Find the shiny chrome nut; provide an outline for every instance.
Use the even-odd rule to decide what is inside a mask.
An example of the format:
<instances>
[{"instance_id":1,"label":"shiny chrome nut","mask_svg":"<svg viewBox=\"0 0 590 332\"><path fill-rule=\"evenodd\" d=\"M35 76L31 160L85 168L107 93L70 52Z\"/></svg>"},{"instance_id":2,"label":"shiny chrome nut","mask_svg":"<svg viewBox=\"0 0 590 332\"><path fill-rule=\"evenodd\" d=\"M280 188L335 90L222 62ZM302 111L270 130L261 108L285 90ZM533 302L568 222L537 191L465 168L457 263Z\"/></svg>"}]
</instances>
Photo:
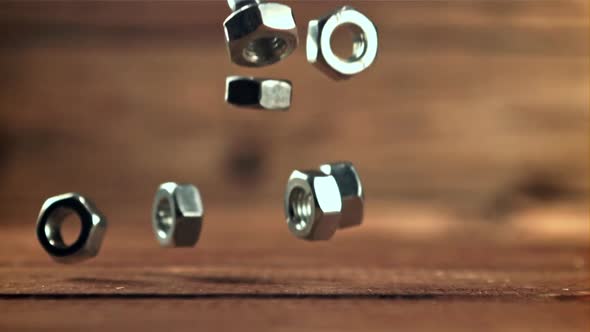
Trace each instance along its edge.
<instances>
[{"instance_id":1,"label":"shiny chrome nut","mask_svg":"<svg viewBox=\"0 0 590 332\"><path fill-rule=\"evenodd\" d=\"M232 61L239 66L258 67L269 65L278 62L292 53L299 43L295 21L290 7L282 4L274 3L253 3L241 7L230 15L224 22L224 27L228 52Z\"/></svg>"},{"instance_id":2,"label":"shiny chrome nut","mask_svg":"<svg viewBox=\"0 0 590 332\"><path fill-rule=\"evenodd\" d=\"M273 79L233 76L226 78L226 86L225 101L231 104L242 107L271 110L287 110L291 107L292 85L290 81Z\"/></svg>"},{"instance_id":3,"label":"shiny chrome nut","mask_svg":"<svg viewBox=\"0 0 590 332\"><path fill-rule=\"evenodd\" d=\"M342 217L340 221L340 228L343 228L361 225L363 219L364 197L360 176L354 166L349 162L336 162L334 163L324 164L320 166L320 171L326 174L334 177L338 185L340 191L342 202Z\"/></svg>"},{"instance_id":4,"label":"shiny chrome nut","mask_svg":"<svg viewBox=\"0 0 590 332\"><path fill-rule=\"evenodd\" d=\"M294 170L289 178L284 199L284 207L289 230L297 237L308 240L327 240L331 238L339 227L342 214L342 204L340 192L336 181L334 177L321 172L312 170L306 171L300 171Z\"/></svg>"},{"instance_id":5,"label":"shiny chrome nut","mask_svg":"<svg viewBox=\"0 0 590 332\"><path fill-rule=\"evenodd\" d=\"M90 200L77 193L67 193L48 198L43 204L37 221L36 232L39 242L49 255L56 261L62 263L73 263L94 257L98 254L107 226L107 220L99 211ZM68 245L63 239L61 232L61 227L65 219L74 212L78 217L81 225L78 237L72 244Z\"/></svg>"},{"instance_id":6,"label":"shiny chrome nut","mask_svg":"<svg viewBox=\"0 0 590 332\"><path fill-rule=\"evenodd\" d=\"M160 185L155 195L152 212L152 224L157 239L162 246L169 247L190 247L195 245L199 238L202 225L204 211L200 194L197 188L190 184L179 184L172 182L168 182Z\"/></svg>"},{"instance_id":7,"label":"shiny chrome nut","mask_svg":"<svg viewBox=\"0 0 590 332\"><path fill-rule=\"evenodd\" d=\"M258 0L229 0L227 1L229 6L232 11L235 11L244 6L251 4L260 3L260 1Z\"/></svg>"},{"instance_id":8,"label":"shiny chrome nut","mask_svg":"<svg viewBox=\"0 0 590 332\"><path fill-rule=\"evenodd\" d=\"M376 28L372 21L363 14L351 7L345 6L328 15L316 20L310 21L308 26L307 45L306 50L308 62L314 65L333 79L339 80L348 78L361 72L370 66L374 61L376 57L378 48L378 36ZM346 59L340 57L334 53L331 44L331 39L334 32L341 27L346 27L353 33L353 41L352 45L353 49L352 56Z\"/></svg>"}]
</instances>

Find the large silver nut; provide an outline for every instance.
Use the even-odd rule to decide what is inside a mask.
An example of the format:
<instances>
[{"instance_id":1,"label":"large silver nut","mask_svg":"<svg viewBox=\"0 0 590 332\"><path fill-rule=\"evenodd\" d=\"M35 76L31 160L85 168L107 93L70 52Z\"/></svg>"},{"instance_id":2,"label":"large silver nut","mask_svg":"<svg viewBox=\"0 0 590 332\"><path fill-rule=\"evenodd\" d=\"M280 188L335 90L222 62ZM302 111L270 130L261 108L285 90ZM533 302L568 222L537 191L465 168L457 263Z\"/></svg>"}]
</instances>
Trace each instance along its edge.
<instances>
[{"instance_id":1,"label":"large silver nut","mask_svg":"<svg viewBox=\"0 0 590 332\"><path fill-rule=\"evenodd\" d=\"M226 79L226 87L225 100L229 103L241 107L246 107L258 109L273 110L287 110L291 107L292 85L290 81L286 80L235 76L231 76Z\"/></svg>"},{"instance_id":2,"label":"large silver nut","mask_svg":"<svg viewBox=\"0 0 590 332\"><path fill-rule=\"evenodd\" d=\"M370 19L360 12L350 6L345 6L319 19L310 21L308 27L307 43L306 50L308 62L314 65L333 79L339 80L348 78L361 72L370 66L374 61L376 57L378 48L378 38L377 29ZM342 58L335 54L331 45L331 39L334 32L341 27L345 27L351 30L353 37L352 50L352 56L348 58Z\"/></svg>"},{"instance_id":3,"label":"large silver nut","mask_svg":"<svg viewBox=\"0 0 590 332\"><path fill-rule=\"evenodd\" d=\"M103 215L90 200L77 193L67 193L48 198L43 204L37 221L36 232L39 242L49 255L56 261L62 263L73 263L94 257L98 254L107 226L107 220ZM61 227L66 218L74 212L78 217L80 222L80 232L77 239L71 244L66 244L61 233Z\"/></svg>"},{"instance_id":4,"label":"large silver nut","mask_svg":"<svg viewBox=\"0 0 590 332\"><path fill-rule=\"evenodd\" d=\"M339 227L342 214L342 204L340 192L336 181L334 177L315 170L303 171L294 170L289 178L284 199L284 207L289 230L297 237L308 240L327 240L331 238Z\"/></svg>"},{"instance_id":5,"label":"large silver nut","mask_svg":"<svg viewBox=\"0 0 590 332\"><path fill-rule=\"evenodd\" d=\"M291 54L298 45L298 36L295 21L290 7L282 4L274 3L254 3L242 7L231 14L224 22L224 27L228 52L232 61L240 66L257 67L269 65L277 62Z\"/></svg>"},{"instance_id":6,"label":"large silver nut","mask_svg":"<svg viewBox=\"0 0 590 332\"><path fill-rule=\"evenodd\" d=\"M203 206L200 194L197 188L190 184L179 184L172 182L168 182L160 185L155 195L152 212L152 224L157 239L162 247L191 247L195 245L198 240L201 231L204 212Z\"/></svg>"},{"instance_id":7,"label":"large silver nut","mask_svg":"<svg viewBox=\"0 0 590 332\"><path fill-rule=\"evenodd\" d=\"M336 162L321 165L319 170L326 174L334 177L338 185L342 199L342 218L340 222L340 228L343 228L361 225L363 219L364 201L364 194L359 174L351 162Z\"/></svg>"}]
</instances>

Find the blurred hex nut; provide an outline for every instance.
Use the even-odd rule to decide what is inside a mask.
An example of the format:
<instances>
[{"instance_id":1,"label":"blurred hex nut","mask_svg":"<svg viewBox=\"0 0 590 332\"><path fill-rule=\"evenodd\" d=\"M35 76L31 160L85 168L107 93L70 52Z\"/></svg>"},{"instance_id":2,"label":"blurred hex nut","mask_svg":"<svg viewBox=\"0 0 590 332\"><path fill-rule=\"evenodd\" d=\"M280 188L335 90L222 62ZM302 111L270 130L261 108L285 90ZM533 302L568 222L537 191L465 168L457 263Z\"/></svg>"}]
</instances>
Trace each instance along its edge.
<instances>
[{"instance_id":1,"label":"blurred hex nut","mask_svg":"<svg viewBox=\"0 0 590 332\"><path fill-rule=\"evenodd\" d=\"M342 203L339 189L336 181L334 177L315 170L303 171L294 170L289 178L284 199L284 206L289 230L297 237L308 240L326 240L330 239L338 228L340 223L342 210Z\"/></svg>"},{"instance_id":2,"label":"blurred hex nut","mask_svg":"<svg viewBox=\"0 0 590 332\"><path fill-rule=\"evenodd\" d=\"M235 11L240 8L247 5L251 4L260 3L260 0L228 0L228 5L232 11Z\"/></svg>"},{"instance_id":3,"label":"blurred hex nut","mask_svg":"<svg viewBox=\"0 0 590 332\"><path fill-rule=\"evenodd\" d=\"M364 197L360 176L354 166L349 162L336 162L334 163L324 164L320 166L320 171L328 175L332 175L335 179L339 188L342 200L342 217L340 223L340 228L344 228L353 226L357 226L361 224L363 219Z\"/></svg>"},{"instance_id":4,"label":"blurred hex nut","mask_svg":"<svg viewBox=\"0 0 590 332\"><path fill-rule=\"evenodd\" d=\"M160 185L155 195L152 212L152 223L156 237L161 245L167 247L190 247L195 245L199 238L203 221L204 211L200 194L197 188L190 184L179 184L172 182L168 182Z\"/></svg>"},{"instance_id":5,"label":"blurred hex nut","mask_svg":"<svg viewBox=\"0 0 590 332\"><path fill-rule=\"evenodd\" d=\"M107 220L90 200L77 193L67 193L48 198L43 204L37 221L36 230L38 239L45 250L56 261L62 263L74 263L94 257L98 254L107 226ZM80 223L80 232L77 239L71 244L67 244L62 237L61 228L66 218L74 212L78 216Z\"/></svg>"},{"instance_id":6,"label":"blurred hex nut","mask_svg":"<svg viewBox=\"0 0 590 332\"><path fill-rule=\"evenodd\" d=\"M226 91L225 98L227 102L236 106L270 110L288 110L291 105L292 85L290 81L284 80L261 78L231 76L226 79Z\"/></svg>"},{"instance_id":7,"label":"blurred hex nut","mask_svg":"<svg viewBox=\"0 0 590 332\"><path fill-rule=\"evenodd\" d=\"M333 79L339 80L348 78L363 71L372 64L376 57L378 48L378 38L377 29L370 19L360 12L350 6L345 6L319 19L310 21L308 27L307 43L306 50L308 62L314 65ZM335 54L331 45L331 39L334 32L340 27L349 29L353 35L352 50L352 55L348 58L342 58Z\"/></svg>"},{"instance_id":8,"label":"blurred hex nut","mask_svg":"<svg viewBox=\"0 0 590 332\"><path fill-rule=\"evenodd\" d=\"M260 3L253 1L247 4L243 1L229 1L230 7L237 8L224 22L224 27L228 52L232 61L239 66L258 67L269 65L278 62L292 53L298 44L298 36L295 22L291 8L287 5L276 3Z\"/></svg>"}]
</instances>

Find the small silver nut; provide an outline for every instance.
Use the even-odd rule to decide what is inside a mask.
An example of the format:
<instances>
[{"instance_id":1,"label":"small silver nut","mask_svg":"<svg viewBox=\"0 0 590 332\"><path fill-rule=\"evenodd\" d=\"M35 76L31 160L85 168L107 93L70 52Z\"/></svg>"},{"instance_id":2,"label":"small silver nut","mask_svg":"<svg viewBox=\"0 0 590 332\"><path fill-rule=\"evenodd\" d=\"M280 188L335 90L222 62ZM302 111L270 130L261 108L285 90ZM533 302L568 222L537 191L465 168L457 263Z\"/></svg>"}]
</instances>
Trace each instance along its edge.
<instances>
[{"instance_id":1,"label":"small silver nut","mask_svg":"<svg viewBox=\"0 0 590 332\"><path fill-rule=\"evenodd\" d=\"M289 178L284 199L284 207L289 230L297 237L308 240L326 240L330 239L339 227L342 210L342 205L340 192L336 181L334 177L315 170L302 171L294 170Z\"/></svg>"},{"instance_id":2,"label":"small silver nut","mask_svg":"<svg viewBox=\"0 0 590 332\"><path fill-rule=\"evenodd\" d=\"M152 223L156 237L161 246L170 247L190 247L195 245L199 238L203 219L204 211L200 194L197 188L190 184L179 184L172 182L168 182L160 185L155 195L152 212Z\"/></svg>"},{"instance_id":3,"label":"small silver nut","mask_svg":"<svg viewBox=\"0 0 590 332\"><path fill-rule=\"evenodd\" d=\"M271 110L287 110L291 107L292 85L290 81L286 80L233 76L226 78L226 86L225 101L231 104L242 107Z\"/></svg>"},{"instance_id":4,"label":"small silver nut","mask_svg":"<svg viewBox=\"0 0 590 332\"><path fill-rule=\"evenodd\" d=\"M343 228L361 225L363 219L364 199L363 190L359 174L351 162L335 162L333 163L324 164L320 166L320 171L328 175L332 175L335 179L338 185L342 199L342 218L340 222L340 228Z\"/></svg>"},{"instance_id":5,"label":"small silver nut","mask_svg":"<svg viewBox=\"0 0 590 332\"><path fill-rule=\"evenodd\" d=\"M376 57L378 48L378 38L377 29L370 19L360 12L353 8L348 6L344 6L334 12L316 20L310 21L308 27L307 43L306 50L308 62L314 65L333 79L339 80L348 78L361 72L370 66L374 61ZM331 44L331 39L334 32L341 27L349 28L353 35L352 52L352 56L346 59L340 57L333 52Z\"/></svg>"},{"instance_id":6,"label":"small silver nut","mask_svg":"<svg viewBox=\"0 0 590 332\"><path fill-rule=\"evenodd\" d=\"M260 0L229 0L227 1L229 6L232 11L235 11L240 8L247 5L255 3L260 3Z\"/></svg>"},{"instance_id":7,"label":"small silver nut","mask_svg":"<svg viewBox=\"0 0 590 332\"><path fill-rule=\"evenodd\" d=\"M291 8L285 5L276 3L254 3L242 7L231 14L224 22L224 27L228 52L232 61L240 66L257 67L269 65L277 62L291 54L297 46L298 40L296 25Z\"/></svg>"},{"instance_id":8,"label":"small silver nut","mask_svg":"<svg viewBox=\"0 0 590 332\"><path fill-rule=\"evenodd\" d=\"M107 226L107 220L99 211L90 200L77 193L67 193L48 198L43 204L37 221L36 230L38 239L42 246L51 257L56 261L62 263L73 263L94 257L98 254ZM62 237L61 231L61 227L65 219L74 212L78 217L80 222L80 232L77 239L70 245L66 244Z\"/></svg>"}]
</instances>

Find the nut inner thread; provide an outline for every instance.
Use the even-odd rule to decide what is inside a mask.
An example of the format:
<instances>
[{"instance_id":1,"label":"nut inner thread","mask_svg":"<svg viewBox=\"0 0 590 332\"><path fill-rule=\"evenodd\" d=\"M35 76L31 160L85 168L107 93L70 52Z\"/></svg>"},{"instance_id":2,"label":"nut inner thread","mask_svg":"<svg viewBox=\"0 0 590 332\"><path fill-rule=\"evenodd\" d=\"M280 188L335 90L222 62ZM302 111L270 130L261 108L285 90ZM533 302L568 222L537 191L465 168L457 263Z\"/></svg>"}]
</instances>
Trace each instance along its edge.
<instances>
[{"instance_id":1,"label":"nut inner thread","mask_svg":"<svg viewBox=\"0 0 590 332\"><path fill-rule=\"evenodd\" d=\"M306 226L310 224L314 210L313 197L311 193L307 193L304 189L298 187L293 189L290 194L289 199L289 222L294 225L297 230L302 230L306 228Z\"/></svg>"},{"instance_id":2,"label":"nut inner thread","mask_svg":"<svg viewBox=\"0 0 590 332\"><path fill-rule=\"evenodd\" d=\"M350 63L358 61L363 57L366 51L367 47L366 36L362 29L358 26L354 24L350 23L346 23L337 27L332 33L330 37L331 47L335 55L339 57L340 59ZM347 34L352 42L352 48L351 53L344 55L339 50L338 52L334 51L336 47L335 43L342 44L343 34Z\"/></svg>"},{"instance_id":3,"label":"nut inner thread","mask_svg":"<svg viewBox=\"0 0 590 332\"><path fill-rule=\"evenodd\" d=\"M167 238L168 235L173 223L173 214L172 207L170 203L168 198L164 197L164 198L160 199L157 205L157 211L156 216L157 220L158 236L163 239Z\"/></svg>"},{"instance_id":4,"label":"nut inner thread","mask_svg":"<svg viewBox=\"0 0 590 332\"><path fill-rule=\"evenodd\" d=\"M56 209L55 209L49 217L45 226L44 231L47 239L52 246L63 249L67 248L79 238L81 231L81 221L76 213L72 210L68 208L61 207ZM74 219L78 224L79 231L74 241L65 241L62 233L62 229L64 222L71 221L70 219ZM74 218L69 217L73 215L77 216Z\"/></svg>"},{"instance_id":5,"label":"nut inner thread","mask_svg":"<svg viewBox=\"0 0 590 332\"><path fill-rule=\"evenodd\" d=\"M253 40L248 45L243 51L243 57L249 62L257 64L262 64L272 62L282 58L287 50L288 44L284 39L276 36L272 37L264 37Z\"/></svg>"}]
</instances>

